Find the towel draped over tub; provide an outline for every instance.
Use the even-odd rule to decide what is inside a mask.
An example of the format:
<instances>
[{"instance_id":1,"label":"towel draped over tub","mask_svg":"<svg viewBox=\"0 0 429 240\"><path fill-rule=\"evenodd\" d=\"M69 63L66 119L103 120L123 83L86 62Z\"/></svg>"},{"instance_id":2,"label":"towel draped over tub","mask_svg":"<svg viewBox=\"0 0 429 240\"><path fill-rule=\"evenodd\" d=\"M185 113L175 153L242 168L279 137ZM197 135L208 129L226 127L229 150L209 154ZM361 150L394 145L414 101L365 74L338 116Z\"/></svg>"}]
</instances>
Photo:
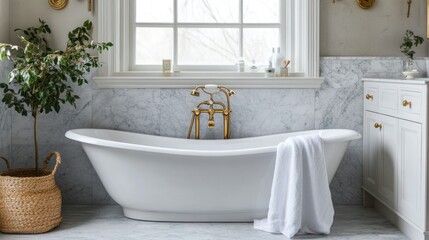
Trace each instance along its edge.
<instances>
[{"instance_id":1,"label":"towel draped over tub","mask_svg":"<svg viewBox=\"0 0 429 240\"><path fill-rule=\"evenodd\" d=\"M267 219L259 220L254 220L254 228L268 232L275 233L281 233L290 238L298 234L329 234L333 222L334 212L329 185L323 148L323 141L319 135L303 135L288 138L283 142L278 145L277 150L275 169L271 191L271 195Z\"/></svg>"}]
</instances>

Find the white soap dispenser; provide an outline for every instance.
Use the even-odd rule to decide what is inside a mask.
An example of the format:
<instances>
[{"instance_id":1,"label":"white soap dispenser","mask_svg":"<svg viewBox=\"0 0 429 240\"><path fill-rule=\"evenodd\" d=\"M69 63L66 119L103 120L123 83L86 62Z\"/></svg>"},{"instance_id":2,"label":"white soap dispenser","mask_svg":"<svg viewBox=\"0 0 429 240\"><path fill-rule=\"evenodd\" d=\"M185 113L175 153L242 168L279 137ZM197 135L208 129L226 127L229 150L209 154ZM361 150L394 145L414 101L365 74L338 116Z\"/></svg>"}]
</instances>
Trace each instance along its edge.
<instances>
[{"instance_id":1,"label":"white soap dispenser","mask_svg":"<svg viewBox=\"0 0 429 240\"><path fill-rule=\"evenodd\" d=\"M273 67L275 70L275 76L277 77L281 76L281 70L284 59L285 61L285 57L281 52L281 50L279 46L277 49L277 53L273 56L272 63L273 63Z\"/></svg>"}]
</instances>

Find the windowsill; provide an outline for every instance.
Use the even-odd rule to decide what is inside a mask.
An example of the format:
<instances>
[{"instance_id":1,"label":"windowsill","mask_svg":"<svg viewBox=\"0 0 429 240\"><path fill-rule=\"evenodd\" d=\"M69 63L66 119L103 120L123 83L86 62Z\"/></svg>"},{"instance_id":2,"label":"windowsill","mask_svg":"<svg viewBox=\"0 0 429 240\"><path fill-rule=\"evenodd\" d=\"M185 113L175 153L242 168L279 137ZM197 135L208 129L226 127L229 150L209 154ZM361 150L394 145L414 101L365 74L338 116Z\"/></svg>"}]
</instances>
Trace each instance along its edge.
<instances>
[{"instance_id":1,"label":"windowsill","mask_svg":"<svg viewBox=\"0 0 429 240\"><path fill-rule=\"evenodd\" d=\"M198 85L212 84L225 85L235 88L320 88L323 81L323 77L299 77L295 76L287 77L272 77L268 78L264 76L264 73L230 73L208 72L200 72L176 73L172 76L165 76L161 73L147 73L138 76L134 74L125 74L110 76L104 76L94 77L94 80L98 88L192 88Z\"/></svg>"}]
</instances>

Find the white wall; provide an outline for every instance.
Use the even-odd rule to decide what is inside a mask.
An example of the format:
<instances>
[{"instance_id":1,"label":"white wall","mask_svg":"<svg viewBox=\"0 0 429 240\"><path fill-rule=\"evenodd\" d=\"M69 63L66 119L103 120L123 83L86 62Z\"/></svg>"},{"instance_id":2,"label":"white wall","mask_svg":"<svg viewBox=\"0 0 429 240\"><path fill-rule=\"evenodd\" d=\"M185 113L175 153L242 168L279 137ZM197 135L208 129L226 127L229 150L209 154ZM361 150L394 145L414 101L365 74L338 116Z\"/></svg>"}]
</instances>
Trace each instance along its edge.
<instances>
[{"instance_id":1,"label":"white wall","mask_svg":"<svg viewBox=\"0 0 429 240\"><path fill-rule=\"evenodd\" d=\"M8 42L9 40L9 0L0 0L0 42Z\"/></svg>"},{"instance_id":2,"label":"white wall","mask_svg":"<svg viewBox=\"0 0 429 240\"><path fill-rule=\"evenodd\" d=\"M406 16L407 5L405 0L376 0L375 6L368 10L363 10L356 5L356 0L337 0L334 5L331 0L316 0L321 2L321 56L403 56L398 49L406 29L413 29L415 33L425 37L426 33L426 0L413 0L411 16L408 20ZM11 30L37 24L37 19L40 17L46 20L52 28L54 38L53 47L64 47L67 32L79 25L86 19L95 20L94 15L87 12L87 0L70 0L68 5L65 9L58 11L52 9L49 5L47 0L10 0L10 18ZM418 49L417 56L427 56L427 43ZM15 33L11 32L11 39L16 43Z\"/></svg>"},{"instance_id":3,"label":"white wall","mask_svg":"<svg viewBox=\"0 0 429 240\"><path fill-rule=\"evenodd\" d=\"M427 0L413 0L410 19L406 17L407 11L407 0L377 0L374 6L367 10L362 9L357 5L356 0L336 0L336 3L332 3L332 0L321 0L321 56L403 56L399 49L404 34L407 28L426 39L426 4ZM426 56L427 52L427 43L418 49L417 56Z\"/></svg>"},{"instance_id":4,"label":"white wall","mask_svg":"<svg viewBox=\"0 0 429 240\"><path fill-rule=\"evenodd\" d=\"M61 49L65 48L67 37L67 33L77 27L82 25L84 21L88 19L94 22L95 18L93 13L87 11L87 0L70 0L67 6L61 10L55 10L51 8L47 0L10 0L10 20L11 38L12 42L17 43L16 33L13 32L13 29L20 28L24 28L37 25L39 17L40 18L46 21L52 29L52 37L55 41L50 41L52 47Z\"/></svg>"}]
</instances>

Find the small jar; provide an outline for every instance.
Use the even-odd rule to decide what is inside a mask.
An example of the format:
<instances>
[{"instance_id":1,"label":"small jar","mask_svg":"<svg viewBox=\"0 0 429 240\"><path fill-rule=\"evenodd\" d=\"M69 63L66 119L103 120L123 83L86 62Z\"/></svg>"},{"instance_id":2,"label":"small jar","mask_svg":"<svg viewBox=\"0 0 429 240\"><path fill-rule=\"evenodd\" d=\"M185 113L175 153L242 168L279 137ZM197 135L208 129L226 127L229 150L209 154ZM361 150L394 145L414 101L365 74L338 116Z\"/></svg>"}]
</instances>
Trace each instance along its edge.
<instances>
[{"instance_id":1,"label":"small jar","mask_svg":"<svg viewBox=\"0 0 429 240\"><path fill-rule=\"evenodd\" d=\"M286 68L282 67L281 70L280 78L281 77L288 77L288 68Z\"/></svg>"},{"instance_id":2,"label":"small jar","mask_svg":"<svg viewBox=\"0 0 429 240\"><path fill-rule=\"evenodd\" d=\"M273 68L269 68L265 69L265 77L269 78L274 77L275 77L275 69Z\"/></svg>"}]
</instances>

